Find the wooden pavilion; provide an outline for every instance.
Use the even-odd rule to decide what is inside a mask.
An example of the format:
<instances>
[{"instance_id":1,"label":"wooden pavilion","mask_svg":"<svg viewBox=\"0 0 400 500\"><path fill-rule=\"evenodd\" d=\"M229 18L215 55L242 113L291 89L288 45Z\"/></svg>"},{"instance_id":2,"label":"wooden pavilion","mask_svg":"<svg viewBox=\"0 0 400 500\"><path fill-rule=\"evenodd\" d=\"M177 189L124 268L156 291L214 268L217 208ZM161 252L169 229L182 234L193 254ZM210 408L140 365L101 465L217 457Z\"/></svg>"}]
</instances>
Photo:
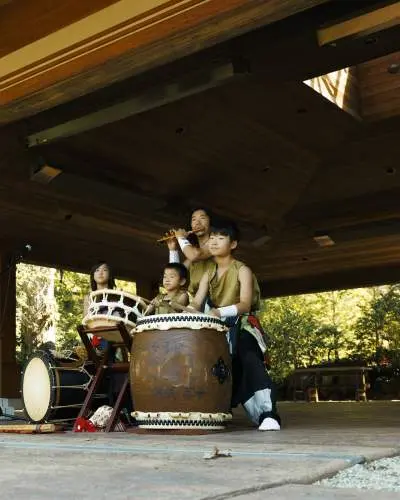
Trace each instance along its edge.
<instances>
[{"instance_id":1,"label":"wooden pavilion","mask_svg":"<svg viewBox=\"0 0 400 500\"><path fill-rule=\"evenodd\" d=\"M400 1L279 0L69 0L0 0L0 221L2 226L0 253L0 396L16 396L19 375L15 363L15 271L12 258L28 244L32 250L24 256L33 263L86 271L101 258L113 263L119 276L137 281L139 295L150 296L166 258L166 248L156 245L156 239L172 226L184 225L192 207L206 206L237 220L242 231L240 255L257 273L265 297L400 281L400 176L399 165L400 109Z\"/></svg>"}]
</instances>

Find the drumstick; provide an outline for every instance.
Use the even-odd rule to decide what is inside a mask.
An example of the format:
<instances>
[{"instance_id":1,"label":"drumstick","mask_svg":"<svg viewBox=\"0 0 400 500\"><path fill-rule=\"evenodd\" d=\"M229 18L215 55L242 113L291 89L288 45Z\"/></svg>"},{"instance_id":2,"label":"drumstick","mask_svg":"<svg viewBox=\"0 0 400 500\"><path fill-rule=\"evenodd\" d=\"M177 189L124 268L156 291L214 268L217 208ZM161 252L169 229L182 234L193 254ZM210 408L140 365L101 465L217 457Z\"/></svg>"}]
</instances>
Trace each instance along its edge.
<instances>
[{"instance_id":1,"label":"drumstick","mask_svg":"<svg viewBox=\"0 0 400 500\"><path fill-rule=\"evenodd\" d=\"M178 303L173 301L172 301L168 304L174 309L175 309L190 313L195 314L205 314L201 312L194 309L189 308Z\"/></svg>"}]
</instances>

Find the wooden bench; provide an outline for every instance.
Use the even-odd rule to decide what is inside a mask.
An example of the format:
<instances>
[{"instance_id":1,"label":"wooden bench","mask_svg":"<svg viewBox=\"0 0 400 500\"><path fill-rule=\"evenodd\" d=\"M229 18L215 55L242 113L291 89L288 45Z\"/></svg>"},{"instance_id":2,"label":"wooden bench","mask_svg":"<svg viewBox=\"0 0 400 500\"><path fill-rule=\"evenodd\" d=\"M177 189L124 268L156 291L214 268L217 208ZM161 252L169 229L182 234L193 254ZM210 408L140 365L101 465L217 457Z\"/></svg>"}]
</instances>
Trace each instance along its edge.
<instances>
[{"instance_id":1,"label":"wooden bench","mask_svg":"<svg viewBox=\"0 0 400 500\"><path fill-rule=\"evenodd\" d=\"M321 367L299 368L294 371L290 378L290 388L292 391L292 397L295 401L300 399L317 402L319 399L319 392L332 392L336 389L339 393L346 389L350 390L354 395L354 399L358 401L366 401L366 393L367 385L366 378L367 372L373 369L365 366L330 366L328 367ZM333 377L337 378L337 384L333 383ZM325 380L329 377L329 381Z\"/></svg>"}]
</instances>

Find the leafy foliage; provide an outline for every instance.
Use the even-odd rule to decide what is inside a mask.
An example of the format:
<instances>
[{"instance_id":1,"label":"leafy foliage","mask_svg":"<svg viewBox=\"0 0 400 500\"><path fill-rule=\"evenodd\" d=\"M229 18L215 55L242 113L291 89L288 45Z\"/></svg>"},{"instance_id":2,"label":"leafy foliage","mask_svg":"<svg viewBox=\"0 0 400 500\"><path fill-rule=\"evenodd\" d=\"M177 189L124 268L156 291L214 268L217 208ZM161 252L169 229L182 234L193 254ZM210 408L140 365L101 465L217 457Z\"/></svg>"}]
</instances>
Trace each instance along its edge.
<instances>
[{"instance_id":1,"label":"leafy foliage","mask_svg":"<svg viewBox=\"0 0 400 500\"><path fill-rule=\"evenodd\" d=\"M17 282L16 286L17 304L16 320L17 332L17 360L23 363L44 339L44 335L49 328L54 324L56 309L53 297L49 289L51 282L51 278L52 270L48 268L35 266L31 266L24 264L17 265Z\"/></svg>"},{"instance_id":2,"label":"leafy foliage","mask_svg":"<svg viewBox=\"0 0 400 500\"><path fill-rule=\"evenodd\" d=\"M61 350L68 350L81 343L76 329L77 325L81 323L83 316L83 310L84 298L89 292L90 283L88 275L66 271L62 271L58 270L55 289L55 296L57 308L56 331L57 329L57 347Z\"/></svg>"},{"instance_id":3,"label":"leafy foliage","mask_svg":"<svg viewBox=\"0 0 400 500\"><path fill-rule=\"evenodd\" d=\"M323 363L358 360L369 363L379 363L383 360L394 365L400 365L400 285L364 289L345 290L307 295L278 298L264 301L260 318L270 338L270 355L273 375L276 380L282 380L294 369Z\"/></svg>"},{"instance_id":4,"label":"leafy foliage","mask_svg":"<svg viewBox=\"0 0 400 500\"><path fill-rule=\"evenodd\" d=\"M355 326L355 343L358 351L365 359L379 363L384 360L398 366L400 365L400 285L392 285L384 287L377 287L370 289L371 299L369 303L365 304L362 308L362 315L357 322Z\"/></svg>"}]
</instances>

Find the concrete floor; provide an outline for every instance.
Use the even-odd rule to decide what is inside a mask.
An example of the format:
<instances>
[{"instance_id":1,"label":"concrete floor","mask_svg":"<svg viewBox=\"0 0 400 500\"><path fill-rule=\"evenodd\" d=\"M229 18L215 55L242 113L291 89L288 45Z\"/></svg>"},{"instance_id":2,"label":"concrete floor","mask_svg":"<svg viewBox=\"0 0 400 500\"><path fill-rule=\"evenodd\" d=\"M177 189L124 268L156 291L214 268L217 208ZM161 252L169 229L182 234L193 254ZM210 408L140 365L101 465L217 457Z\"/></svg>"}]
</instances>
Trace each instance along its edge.
<instances>
[{"instance_id":1,"label":"concrete floor","mask_svg":"<svg viewBox=\"0 0 400 500\"><path fill-rule=\"evenodd\" d=\"M317 480L330 475L355 463L400 454L400 402L380 402L366 403L280 403L280 411L284 424L280 432L260 432L249 424L242 412L235 413L235 419L227 432L192 436L119 433L28 435L0 434L0 489L3 498L11 497L18 499L65 499L76 498L89 499L165 499L218 500L236 498L253 500L274 498L283 500L324 499L400 499L400 494L379 491L343 490L323 488L310 485ZM232 456L206 460L203 456L215 448L231 451Z\"/></svg>"}]
</instances>

